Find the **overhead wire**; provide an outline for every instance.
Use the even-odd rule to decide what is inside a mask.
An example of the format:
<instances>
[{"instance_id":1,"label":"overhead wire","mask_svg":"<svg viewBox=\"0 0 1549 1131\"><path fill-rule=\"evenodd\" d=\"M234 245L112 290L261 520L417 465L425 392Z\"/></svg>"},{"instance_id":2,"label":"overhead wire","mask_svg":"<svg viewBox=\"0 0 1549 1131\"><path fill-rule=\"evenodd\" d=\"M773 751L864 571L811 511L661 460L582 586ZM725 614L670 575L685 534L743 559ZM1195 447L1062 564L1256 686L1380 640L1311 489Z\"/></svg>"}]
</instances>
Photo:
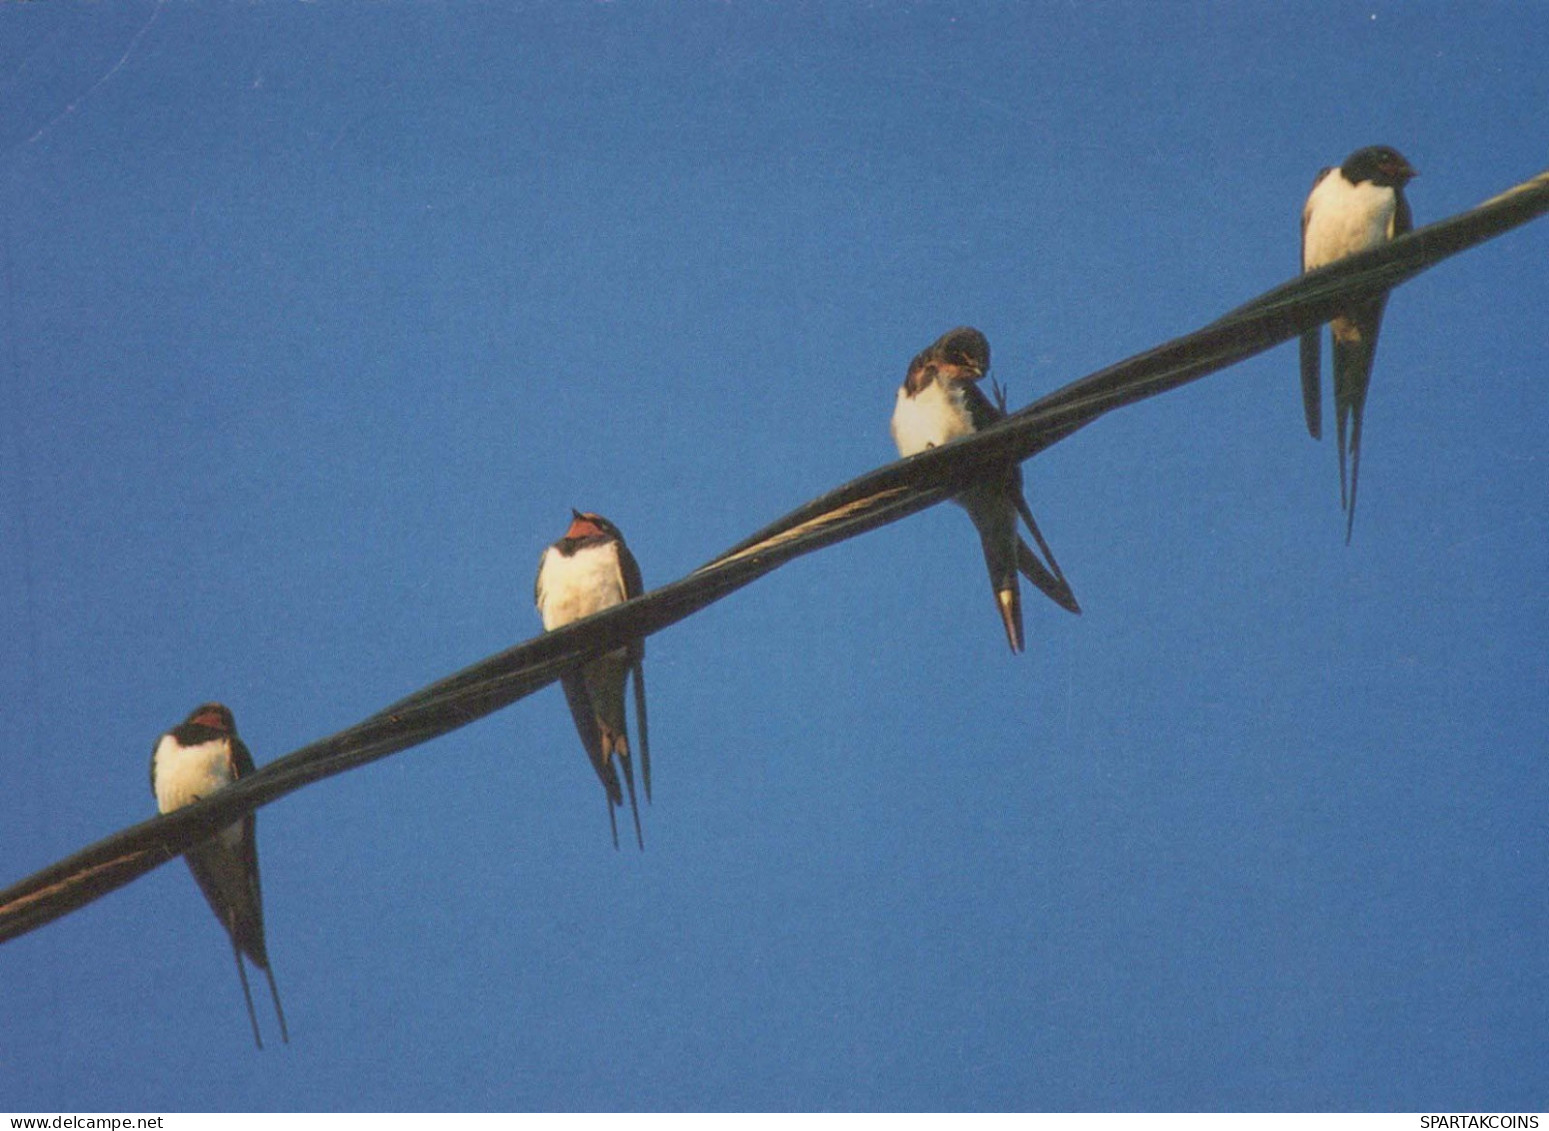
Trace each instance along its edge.
<instances>
[{"instance_id":1,"label":"overhead wire","mask_svg":"<svg viewBox=\"0 0 1549 1131\"><path fill-rule=\"evenodd\" d=\"M1203 327L1064 386L968 438L877 468L789 512L677 581L565 627L534 637L414 692L359 723L283 756L198 803L126 828L0 891L0 943L15 938L107 894L187 850L244 815L305 786L447 734L533 693L592 658L669 627L798 557L935 506L996 467L1030 458L1109 412L1189 383L1278 345L1327 320L1346 306L1398 286L1443 260L1549 212L1549 170L1478 206L1280 285Z\"/></svg>"}]
</instances>

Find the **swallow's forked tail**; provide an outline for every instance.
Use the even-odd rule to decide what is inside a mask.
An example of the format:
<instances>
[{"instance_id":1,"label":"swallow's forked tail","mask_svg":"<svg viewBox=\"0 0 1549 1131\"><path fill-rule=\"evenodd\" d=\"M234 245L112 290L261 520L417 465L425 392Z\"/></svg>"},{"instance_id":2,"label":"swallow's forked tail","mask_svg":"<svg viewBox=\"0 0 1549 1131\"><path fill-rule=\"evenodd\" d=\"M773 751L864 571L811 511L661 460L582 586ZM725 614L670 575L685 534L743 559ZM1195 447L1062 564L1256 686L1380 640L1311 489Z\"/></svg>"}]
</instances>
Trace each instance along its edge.
<instances>
[{"instance_id":1,"label":"swallow's forked tail","mask_svg":"<svg viewBox=\"0 0 1549 1131\"><path fill-rule=\"evenodd\" d=\"M242 958L241 952L236 941L235 933L231 932L231 938L233 953L246 1006L256 1046L261 1051L263 1047L260 1031L256 1019L256 1014L252 1000L248 980Z\"/></svg>"},{"instance_id":2,"label":"swallow's forked tail","mask_svg":"<svg viewBox=\"0 0 1549 1131\"><path fill-rule=\"evenodd\" d=\"M287 1023L283 1010L271 966L266 964L263 968L266 975L281 1032L282 1043L289 1044Z\"/></svg>"},{"instance_id":3,"label":"swallow's forked tail","mask_svg":"<svg viewBox=\"0 0 1549 1131\"><path fill-rule=\"evenodd\" d=\"M1351 540L1358 482L1364 409L1375 355L1378 307L1363 335L1345 341L1336 333L1334 343L1335 390L1341 497L1341 506L1347 517L1346 544Z\"/></svg>"},{"instance_id":4,"label":"swallow's forked tail","mask_svg":"<svg viewBox=\"0 0 1549 1131\"><path fill-rule=\"evenodd\" d=\"M1350 471L1348 503L1345 507L1347 519L1346 546L1351 543L1358 485L1363 417L1363 406L1354 411L1350 429L1349 444ZM1345 502L1344 491L1345 449L1344 442L1345 421L1342 415L1340 420L1342 504Z\"/></svg>"},{"instance_id":5,"label":"swallow's forked tail","mask_svg":"<svg viewBox=\"0 0 1549 1131\"><path fill-rule=\"evenodd\" d=\"M605 803L607 810L609 820L613 846L617 852L620 848L615 811L615 803L611 796L605 795Z\"/></svg>"},{"instance_id":6,"label":"swallow's forked tail","mask_svg":"<svg viewBox=\"0 0 1549 1131\"><path fill-rule=\"evenodd\" d=\"M643 835L636 794L632 762L628 749L627 742L620 740L614 747L617 761L622 767L639 848L643 852Z\"/></svg>"},{"instance_id":7,"label":"swallow's forked tail","mask_svg":"<svg viewBox=\"0 0 1549 1131\"><path fill-rule=\"evenodd\" d=\"M256 1046L260 1051L264 1048L250 991L250 986L243 959L243 950L238 941L236 913L234 907L228 914L227 928ZM254 957L254 964L265 972L277 1018L283 1043L289 1044L288 1027L271 965L268 961L260 926L256 937L248 937L249 951Z\"/></svg>"}]
</instances>

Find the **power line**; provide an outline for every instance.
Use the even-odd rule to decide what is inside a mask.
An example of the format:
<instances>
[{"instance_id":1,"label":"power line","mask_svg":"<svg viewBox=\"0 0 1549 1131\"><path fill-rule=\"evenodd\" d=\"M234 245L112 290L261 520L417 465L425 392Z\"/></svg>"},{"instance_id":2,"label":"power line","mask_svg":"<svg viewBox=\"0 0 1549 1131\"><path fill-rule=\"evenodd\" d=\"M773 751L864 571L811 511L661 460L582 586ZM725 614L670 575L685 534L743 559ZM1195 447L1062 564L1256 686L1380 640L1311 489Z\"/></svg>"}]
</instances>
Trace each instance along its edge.
<instances>
[{"instance_id":1,"label":"power line","mask_svg":"<svg viewBox=\"0 0 1549 1131\"><path fill-rule=\"evenodd\" d=\"M205 800L116 833L0 892L0 943L31 931L128 883L255 809L304 786L451 732L537 691L576 665L674 624L797 557L895 521L946 499L992 469L1034 456L1110 411L1176 388L1278 345L1323 322L1348 305L1398 286L1443 260L1549 212L1549 170L1470 210L1276 287L1207 326L1064 386L980 433L872 471L794 510L687 576L611 609L515 646L415 692L356 725L286 755Z\"/></svg>"}]
</instances>

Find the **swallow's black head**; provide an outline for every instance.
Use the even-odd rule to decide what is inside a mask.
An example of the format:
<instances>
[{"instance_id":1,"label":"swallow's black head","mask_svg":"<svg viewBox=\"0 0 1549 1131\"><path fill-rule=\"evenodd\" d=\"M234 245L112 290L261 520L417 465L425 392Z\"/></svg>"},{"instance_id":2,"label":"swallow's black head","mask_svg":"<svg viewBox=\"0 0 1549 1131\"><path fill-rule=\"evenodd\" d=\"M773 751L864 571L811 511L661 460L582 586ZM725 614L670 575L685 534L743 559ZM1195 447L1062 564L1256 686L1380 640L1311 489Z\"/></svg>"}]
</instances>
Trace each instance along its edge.
<instances>
[{"instance_id":1,"label":"swallow's black head","mask_svg":"<svg viewBox=\"0 0 1549 1131\"><path fill-rule=\"evenodd\" d=\"M1405 158L1394 149L1384 146L1374 146L1361 149L1351 154L1341 166L1341 173L1352 185L1368 181L1381 187L1400 189L1418 174Z\"/></svg>"},{"instance_id":2,"label":"swallow's black head","mask_svg":"<svg viewBox=\"0 0 1549 1131\"><path fill-rule=\"evenodd\" d=\"M912 397L926 387L939 375L945 380L978 380L984 376L990 365L989 345L984 335L975 328L964 326L949 331L912 359L907 372L905 386Z\"/></svg>"},{"instance_id":3,"label":"swallow's black head","mask_svg":"<svg viewBox=\"0 0 1549 1131\"><path fill-rule=\"evenodd\" d=\"M986 337L974 327L962 326L947 332L927 351L935 354L938 360L972 371L981 378L990 368L990 348Z\"/></svg>"},{"instance_id":4,"label":"swallow's black head","mask_svg":"<svg viewBox=\"0 0 1549 1131\"><path fill-rule=\"evenodd\" d=\"M197 706L185 720L185 724L194 724L225 735L235 734L234 718L231 711L223 704L212 702Z\"/></svg>"}]
</instances>

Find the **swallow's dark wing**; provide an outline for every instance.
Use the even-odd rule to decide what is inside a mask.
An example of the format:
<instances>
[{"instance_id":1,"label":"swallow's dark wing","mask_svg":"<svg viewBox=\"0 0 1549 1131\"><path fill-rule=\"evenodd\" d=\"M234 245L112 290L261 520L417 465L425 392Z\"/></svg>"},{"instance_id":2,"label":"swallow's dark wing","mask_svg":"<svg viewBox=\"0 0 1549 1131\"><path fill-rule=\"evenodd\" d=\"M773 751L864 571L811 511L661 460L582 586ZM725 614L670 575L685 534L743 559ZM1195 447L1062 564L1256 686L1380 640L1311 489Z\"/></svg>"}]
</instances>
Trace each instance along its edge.
<instances>
[{"instance_id":1,"label":"swallow's dark wing","mask_svg":"<svg viewBox=\"0 0 1549 1131\"><path fill-rule=\"evenodd\" d=\"M623 805L623 793L616 771L611 761L604 756L601 733L595 711L586 687L585 677L577 670L560 679L579 737L599 779L604 786L614 846L618 848L618 840L614 807Z\"/></svg>"},{"instance_id":2,"label":"swallow's dark wing","mask_svg":"<svg viewBox=\"0 0 1549 1131\"><path fill-rule=\"evenodd\" d=\"M652 793L647 710L643 672L644 640L640 639L631 643L628 653L632 678L639 736L641 770L647 801L651 801ZM624 543L618 542L618 555L625 600L642 595L644 591L642 575L637 561Z\"/></svg>"},{"instance_id":3,"label":"swallow's dark wing","mask_svg":"<svg viewBox=\"0 0 1549 1131\"><path fill-rule=\"evenodd\" d=\"M1020 515L1048 564L1047 568L1027 544L1018 537L1017 542L1017 565L1020 572L1042 592L1061 607L1079 616L1081 608L1040 530L1030 510L1022 490L1020 468L1016 468L1015 484L1012 493Z\"/></svg>"},{"instance_id":4,"label":"swallow's dark wing","mask_svg":"<svg viewBox=\"0 0 1549 1131\"><path fill-rule=\"evenodd\" d=\"M231 762L234 780L238 780L254 772L255 765L250 752L243 741L237 735L232 735L230 740L231 754Z\"/></svg>"},{"instance_id":5,"label":"swallow's dark wing","mask_svg":"<svg viewBox=\"0 0 1549 1131\"><path fill-rule=\"evenodd\" d=\"M619 783L609 761L604 757L601 734L594 707L587 691L584 676L578 671L561 678L561 682L579 736L590 760L611 801L617 804L623 802Z\"/></svg>"},{"instance_id":6,"label":"swallow's dark wing","mask_svg":"<svg viewBox=\"0 0 1549 1131\"><path fill-rule=\"evenodd\" d=\"M960 382L964 403L975 431L980 431L1003 419L1005 415L983 392L976 383L964 381Z\"/></svg>"},{"instance_id":7,"label":"swallow's dark wing","mask_svg":"<svg viewBox=\"0 0 1549 1131\"><path fill-rule=\"evenodd\" d=\"M1300 340L1301 378L1306 423L1310 436L1316 440L1321 439L1321 382L1320 378L1321 360L1320 351L1322 327L1318 326L1303 333ZM1304 272L1306 261L1306 234L1311 212L1311 192L1302 214L1301 262ZM1319 171L1313 183L1313 190L1334 170L1330 166Z\"/></svg>"},{"instance_id":8,"label":"swallow's dark wing","mask_svg":"<svg viewBox=\"0 0 1549 1131\"><path fill-rule=\"evenodd\" d=\"M540 611L542 606L542 582L543 568L550 548L546 548L540 556L539 568L534 580L534 604L539 607Z\"/></svg>"},{"instance_id":9,"label":"swallow's dark wing","mask_svg":"<svg viewBox=\"0 0 1549 1131\"><path fill-rule=\"evenodd\" d=\"M637 561L624 542L620 539L616 544L620 575L621 590L625 601L642 595L644 591L641 571ZM632 660L643 658L645 642L641 639L630 643L630 655Z\"/></svg>"},{"instance_id":10,"label":"swallow's dark wing","mask_svg":"<svg viewBox=\"0 0 1549 1131\"><path fill-rule=\"evenodd\" d=\"M647 700L643 672L643 659L637 658L631 668L640 744L640 756L644 788L648 803L652 798L650 749L649 745L648 730Z\"/></svg>"},{"instance_id":11,"label":"swallow's dark wing","mask_svg":"<svg viewBox=\"0 0 1549 1131\"><path fill-rule=\"evenodd\" d=\"M1391 236L1395 237L1410 233L1413 229L1413 222L1411 209L1402 189L1395 189L1395 210Z\"/></svg>"},{"instance_id":12,"label":"swallow's dark wing","mask_svg":"<svg viewBox=\"0 0 1549 1131\"><path fill-rule=\"evenodd\" d=\"M1017 563L1020 572L1042 592L1061 607L1078 616L1082 611L1067 581L1062 577L1055 576L1047 569L1026 543L1018 538Z\"/></svg>"},{"instance_id":13,"label":"swallow's dark wing","mask_svg":"<svg viewBox=\"0 0 1549 1131\"><path fill-rule=\"evenodd\" d=\"M242 834L238 848L238 855L247 882L244 903L249 912L245 917L243 937L238 941L260 967L268 967L263 921L260 878L256 842L256 815L250 812L243 820ZM230 740L233 780L238 781L254 772L255 767L250 751L239 737L233 734Z\"/></svg>"}]
</instances>

